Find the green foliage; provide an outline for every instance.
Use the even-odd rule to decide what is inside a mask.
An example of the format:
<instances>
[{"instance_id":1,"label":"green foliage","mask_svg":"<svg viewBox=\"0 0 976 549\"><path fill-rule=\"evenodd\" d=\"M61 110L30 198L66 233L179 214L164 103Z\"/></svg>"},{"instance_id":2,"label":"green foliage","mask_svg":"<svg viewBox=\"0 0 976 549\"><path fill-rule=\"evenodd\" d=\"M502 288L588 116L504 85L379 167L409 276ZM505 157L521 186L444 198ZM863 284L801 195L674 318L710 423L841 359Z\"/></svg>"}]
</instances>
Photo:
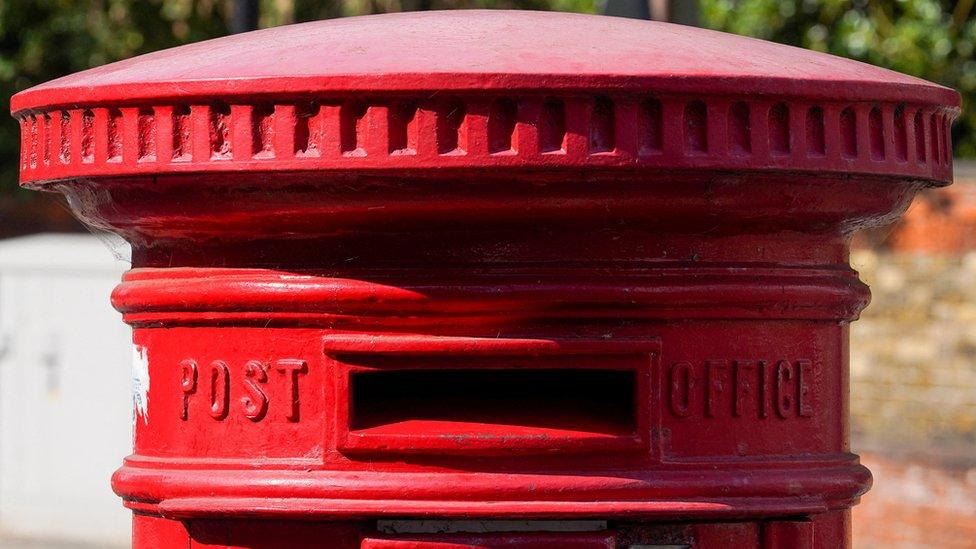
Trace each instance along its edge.
<instances>
[{"instance_id":1,"label":"green foliage","mask_svg":"<svg viewBox=\"0 0 976 549\"><path fill-rule=\"evenodd\" d=\"M596 10L595 0L344 0L295 0L291 3L294 21L304 21L345 16L363 15L367 14L406 11L456 9L516 9L566 11L592 13Z\"/></svg>"},{"instance_id":2,"label":"green foliage","mask_svg":"<svg viewBox=\"0 0 976 549\"><path fill-rule=\"evenodd\" d=\"M852 58L930 80L957 89L963 96L963 115L954 128L955 153L959 156L976 158L976 26L975 0L871 0L700 0L703 26L735 33L748 35Z\"/></svg>"},{"instance_id":3,"label":"green foliage","mask_svg":"<svg viewBox=\"0 0 976 549\"><path fill-rule=\"evenodd\" d=\"M139 54L226 34L227 3L219 0L0 0L0 95L3 99L3 110L7 112L9 97L21 90L57 77ZM12 193L17 189L19 149L19 131L14 120L0 112L0 193Z\"/></svg>"}]
</instances>

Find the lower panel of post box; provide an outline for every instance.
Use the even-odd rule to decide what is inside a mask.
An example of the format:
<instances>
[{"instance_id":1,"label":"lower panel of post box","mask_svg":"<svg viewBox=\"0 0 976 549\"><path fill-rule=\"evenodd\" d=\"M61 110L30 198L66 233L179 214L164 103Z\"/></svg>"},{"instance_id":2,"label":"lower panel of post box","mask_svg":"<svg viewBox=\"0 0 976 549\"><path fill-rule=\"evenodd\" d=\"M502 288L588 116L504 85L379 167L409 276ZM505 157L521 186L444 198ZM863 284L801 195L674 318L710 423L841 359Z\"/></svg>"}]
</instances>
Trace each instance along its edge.
<instances>
[{"instance_id":1,"label":"lower panel of post box","mask_svg":"<svg viewBox=\"0 0 976 549\"><path fill-rule=\"evenodd\" d=\"M161 549L499 549L724 549L833 549L850 546L850 514L846 511L835 511L809 517L746 521L706 522L681 522L584 521L580 522L538 521L509 522L499 521L463 521L415 520L391 521L409 532L392 531L387 525L373 521L343 522L313 522L246 519L175 521L147 515L135 515L133 534L134 546ZM600 530L592 530L591 524L603 524ZM531 531L537 526L548 530Z\"/></svg>"},{"instance_id":2,"label":"lower panel of post box","mask_svg":"<svg viewBox=\"0 0 976 549\"><path fill-rule=\"evenodd\" d=\"M515 533L443 534L369 535L362 540L361 549L536 549L546 547L565 549L613 549L617 547L615 537L612 533L599 532L595 533Z\"/></svg>"}]
</instances>

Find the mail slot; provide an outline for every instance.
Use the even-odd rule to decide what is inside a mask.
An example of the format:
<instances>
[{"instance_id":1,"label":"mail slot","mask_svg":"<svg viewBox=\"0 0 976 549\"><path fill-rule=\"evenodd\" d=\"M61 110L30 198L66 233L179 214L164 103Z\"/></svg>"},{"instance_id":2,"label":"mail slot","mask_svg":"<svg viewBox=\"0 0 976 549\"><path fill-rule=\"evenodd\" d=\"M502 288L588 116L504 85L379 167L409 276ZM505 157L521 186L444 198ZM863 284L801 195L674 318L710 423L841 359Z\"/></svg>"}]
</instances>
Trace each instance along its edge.
<instances>
[{"instance_id":1,"label":"mail slot","mask_svg":"<svg viewBox=\"0 0 976 549\"><path fill-rule=\"evenodd\" d=\"M54 80L13 96L10 109L22 128L21 182L25 187L64 193L76 215L95 229L115 232L132 244L133 263L111 298L133 331L134 448L111 481L133 516L133 547L412 549L519 547L653 549L850 547L850 509L872 482L849 442L848 327L869 301L869 291L847 263L851 233L896 219L919 190L951 181L950 127L960 108L954 91L854 61L695 28L614 18L537 12L454 11L349 18L262 30L159 52Z\"/></svg>"},{"instance_id":2,"label":"mail slot","mask_svg":"<svg viewBox=\"0 0 976 549\"><path fill-rule=\"evenodd\" d=\"M337 370L336 416L340 439L339 448L342 452L484 455L588 453L646 449L650 437L647 404L651 399L651 365L660 357L660 342L654 338L615 341L576 339L566 341L550 340L392 336L372 338L364 345L344 337L327 338L326 347Z\"/></svg>"}]
</instances>

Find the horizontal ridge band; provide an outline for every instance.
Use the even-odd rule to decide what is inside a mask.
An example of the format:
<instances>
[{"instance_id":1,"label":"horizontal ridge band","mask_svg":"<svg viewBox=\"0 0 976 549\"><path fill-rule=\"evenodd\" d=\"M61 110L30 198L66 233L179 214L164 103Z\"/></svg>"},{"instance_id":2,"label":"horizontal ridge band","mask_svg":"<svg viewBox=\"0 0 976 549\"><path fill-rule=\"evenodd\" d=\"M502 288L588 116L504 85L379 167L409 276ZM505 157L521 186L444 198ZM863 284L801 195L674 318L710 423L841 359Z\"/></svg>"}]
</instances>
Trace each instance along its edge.
<instances>
[{"instance_id":1,"label":"horizontal ridge band","mask_svg":"<svg viewBox=\"0 0 976 549\"><path fill-rule=\"evenodd\" d=\"M637 273L584 273L576 276L519 274L469 275L415 278L408 274L353 278L344 278L260 269L139 269L129 272L113 294L113 305L133 323L156 322L247 321L259 318L314 323L317 314L330 322L338 320L376 319L412 316L431 318L482 318L500 315L540 318L760 318L854 320L869 300L869 291L853 271L826 269L650 269Z\"/></svg>"}]
</instances>

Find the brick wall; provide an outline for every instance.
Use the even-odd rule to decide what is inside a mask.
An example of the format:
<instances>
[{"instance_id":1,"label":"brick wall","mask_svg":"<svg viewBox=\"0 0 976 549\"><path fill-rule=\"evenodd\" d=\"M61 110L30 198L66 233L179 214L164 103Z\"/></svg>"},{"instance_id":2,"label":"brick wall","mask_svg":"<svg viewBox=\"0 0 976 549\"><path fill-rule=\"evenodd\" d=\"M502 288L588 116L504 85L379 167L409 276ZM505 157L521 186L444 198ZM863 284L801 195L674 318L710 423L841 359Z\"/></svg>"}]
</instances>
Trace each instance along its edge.
<instances>
[{"instance_id":1,"label":"brick wall","mask_svg":"<svg viewBox=\"0 0 976 549\"><path fill-rule=\"evenodd\" d=\"M868 250L857 250L852 255L852 263L872 289L872 304L851 327L851 408L854 433L862 444L932 449L937 446L940 453L976 451L976 251L959 257L897 252L878 253Z\"/></svg>"},{"instance_id":2,"label":"brick wall","mask_svg":"<svg viewBox=\"0 0 976 549\"><path fill-rule=\"evenodd\" d=\"M855 548L976 548L976 168L962 165L953 187L928 191L915 202L899 225L858 235L850 262L872 289L872 304L851 327L851 403L853 444L875 476L875 485L854 511Z\"/></svg>"},{"instance_id":3,"label":"brick wall","mask_svg":"<svg viewBox=\"0 0 976 549\"><path fill-rule=\"evenodd\" d=\"M853 533L855 549L883 548L888 549L968 549L976 546L976 469L952 468L915 460L894 459L882 454L866 453L862 456L863 462L874 472L875 485L853 512Z\"/></svg>"}]
</instances>

